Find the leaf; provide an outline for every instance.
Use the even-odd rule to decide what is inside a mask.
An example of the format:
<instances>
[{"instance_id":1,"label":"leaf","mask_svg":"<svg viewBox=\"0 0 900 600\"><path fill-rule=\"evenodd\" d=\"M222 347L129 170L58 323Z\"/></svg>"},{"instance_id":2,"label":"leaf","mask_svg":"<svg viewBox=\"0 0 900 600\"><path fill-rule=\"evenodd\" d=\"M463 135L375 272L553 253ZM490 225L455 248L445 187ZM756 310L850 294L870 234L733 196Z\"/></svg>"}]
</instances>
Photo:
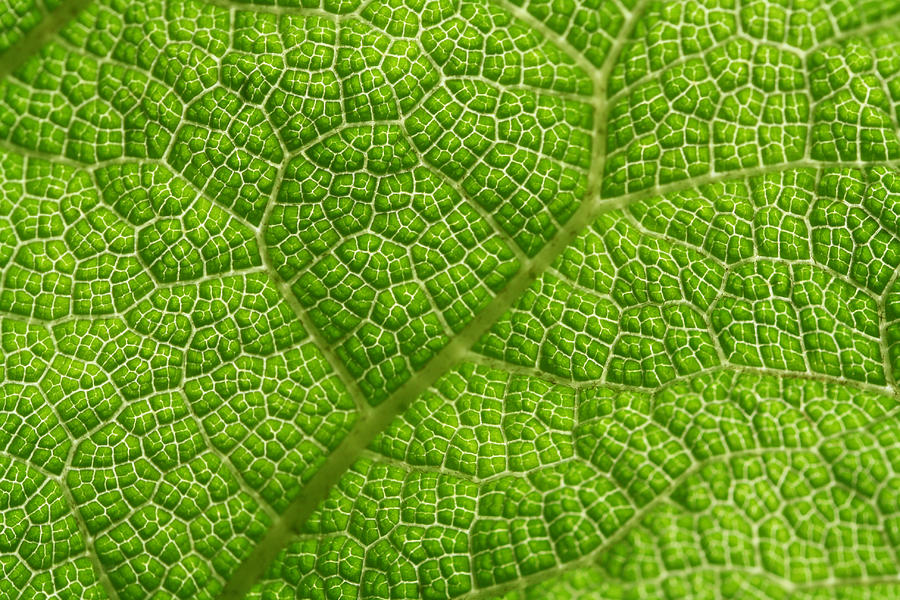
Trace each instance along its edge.
<instances>
[{"instance_id":1,"label":"leaf","mask_svg":"<svg viewBox=\"0 0 900 600\"><path fill-rule=\"evenodd\" d=\"M897 96L900 34L895 4L611 0L578 3L507 0L325 2L208 0L60 2L0 0L0 595L5 598L290 600L297 598L892 598L900 593L897 422L900 369L900 188Z\"/></svg>"}]
</instances>

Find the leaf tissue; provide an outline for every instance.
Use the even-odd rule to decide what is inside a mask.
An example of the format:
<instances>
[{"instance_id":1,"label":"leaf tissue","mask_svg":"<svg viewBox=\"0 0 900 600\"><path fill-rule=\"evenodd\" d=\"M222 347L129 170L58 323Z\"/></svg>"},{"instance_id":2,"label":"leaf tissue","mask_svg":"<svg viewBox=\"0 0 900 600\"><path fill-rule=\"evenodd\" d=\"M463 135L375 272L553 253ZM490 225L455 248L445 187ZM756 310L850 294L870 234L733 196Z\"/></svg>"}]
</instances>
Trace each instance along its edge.
<instances>
[{"instance_id":1,"label":"leaf tissue","mask_svg":"<svg viewBox=\"0 0 900 600\"><path fill-rule=\"evenodd\" d=\"M900 593L900 0L0 0L0 598L15 600L391 600L891 600Z\"/></svg>"}]
</instances>

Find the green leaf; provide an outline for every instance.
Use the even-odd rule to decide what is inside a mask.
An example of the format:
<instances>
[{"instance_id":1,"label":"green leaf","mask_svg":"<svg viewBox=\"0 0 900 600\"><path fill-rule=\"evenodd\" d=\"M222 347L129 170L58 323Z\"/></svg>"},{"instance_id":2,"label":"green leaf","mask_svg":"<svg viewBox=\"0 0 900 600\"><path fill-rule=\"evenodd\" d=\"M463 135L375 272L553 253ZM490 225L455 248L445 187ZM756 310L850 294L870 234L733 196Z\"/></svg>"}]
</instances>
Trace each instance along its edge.
<instances>
[{"instance_id":1,"label":"green leaf","mask_svg":"<svg viewBox=\"0 0 900 600\"><path fill-rule=\"evenodd\" d=\"M667 598L884 599L900 595L900 111L900 2L775 1L307 0L0 0L0 597L17 599L176 600Z\"/></svg>"}]
</instances>

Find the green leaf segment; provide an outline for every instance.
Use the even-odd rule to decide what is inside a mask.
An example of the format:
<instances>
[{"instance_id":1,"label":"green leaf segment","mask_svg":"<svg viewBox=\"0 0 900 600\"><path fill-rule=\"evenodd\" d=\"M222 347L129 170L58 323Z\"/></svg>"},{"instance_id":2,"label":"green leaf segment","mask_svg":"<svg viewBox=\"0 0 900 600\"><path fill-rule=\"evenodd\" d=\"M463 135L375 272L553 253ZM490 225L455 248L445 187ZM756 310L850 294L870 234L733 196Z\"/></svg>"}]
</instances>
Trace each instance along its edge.
<instances>
[{"instance_id":1,"label":"green leaf segment","mask_svg":"<svg viewBox=\"0 0 900 600\"><path fill-rule=\"evenodd\" d=\"M652 599L889 600L900 591L900 1L849 0L0 0L0 598L22 600Z\"/></svg>"}]
</instances>

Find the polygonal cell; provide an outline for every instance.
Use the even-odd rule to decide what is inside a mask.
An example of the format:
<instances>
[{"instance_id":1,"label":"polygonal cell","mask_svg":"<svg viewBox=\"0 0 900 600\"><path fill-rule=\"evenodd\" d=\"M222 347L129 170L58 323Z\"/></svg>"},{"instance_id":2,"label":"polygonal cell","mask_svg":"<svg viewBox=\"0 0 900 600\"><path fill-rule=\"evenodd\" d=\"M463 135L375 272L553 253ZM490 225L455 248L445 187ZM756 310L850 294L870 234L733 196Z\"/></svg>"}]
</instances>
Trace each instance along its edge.
<instances>
[{"instance_id":1,"label":"polygonal cell","mask_svg":"<svg viewBox=\"0 0 900 600\"><path fill-rule=\"evenodd\" d=\"M2 568L3 576L0 580L0 593L9 598L25 598L54 597L63 600L104 600L106 596L86 554L86 542L59 481L19 460L1 456L0 462L0 547L3 557Z\"/></svg>"},{"instance_id":2,"label":"polygonal cell","mask_svg":"<svg viewBox=\"0 0 900 600\"><path fill-rule=\"evenodd\" d=\"M188 107L185 115L188 122L181 127L167 161L207 196L229 209L241 218L255 225L259 224L275 184L277 167L284 157L278 137L261 110L245 103L238 96L221 88L217 88L196 98Z\"/></svg>"},{"instance_id":3,"label":"polygonal cell","mask_svg":"<svg viewBox=\"0 0 900 600\"><path fill-rule=\"evenodd\" d=\"M528 255L534 255L578 207L586 190L591 145L589 133L593 118L589 105L573 101L555 99L530 92L503 92L491 85L477 81L450 80L435 90L405 122L406 130L425 161L453 180L460 181L468 196L495 215L498 223Z\"/></svg>"},{"instance_id":4,"label":"polygonal cell","mask_svg":"<svg viewBox=\"0 0 900 600\"><path fill-rule=\"evenodd\" d=\"M136 249L143 262L158 281L168 283L193 279L262 265L253 230L237 218L213 203L204 195L197 192L190 184L162 166L151 164L125 163L99 169L96 176L104 199L123 218L128 219L137 229Z\"/></svg>"},{"instance_id":5,"label":"polygonal cell","mask_svg":"<svg viewBox=\"0 0 900 600\"><path fill-rule=\"evenodd\" d=\"M128 598L160 593L179 598L214 598L224 583L270 523L258 504L241 489L237 479L215 454L206 449L199 428L180 393L153 397L130 405L118 418L118 422L108 424L83 441L75 451L67 481L89 532L94 536L97 555L115 588Z\"/></svg>"},{"instance_id":6,"label":"polygonal cell","mask_svg":"<svg viewBox=\"0 0 900 600\"><path fill-rule=\"evenodd\" d=\"M0 297L0 308L25 316L48 320L58 319L70 315L100 315L125 310L148 292L153 282L134 255L135 238L133 228L101 204L89 176L83 171L35 159L23 160L7 154L9 192L17 191L0 205L0 232L8 231L9 242L17 241L17 250L11 255Z\"/></svg>"},{"instance_id":7,"label":"polygonal cell","mask_svg":"<svg viewBox=\"0 0 900 600\"><path fill-rule=\"evenodd\" d=\"M338 444L354 421L353 403L317 348L303 341L307 334L278 292L261 276L226 278L201 284L198 288L187 287L162 290L136 308L129 318L138 332L184 348L185 394L213 447L235 465L241 478L275 508L283 510L319 465L324 456Z\"/></svg>"}]
</instances>

